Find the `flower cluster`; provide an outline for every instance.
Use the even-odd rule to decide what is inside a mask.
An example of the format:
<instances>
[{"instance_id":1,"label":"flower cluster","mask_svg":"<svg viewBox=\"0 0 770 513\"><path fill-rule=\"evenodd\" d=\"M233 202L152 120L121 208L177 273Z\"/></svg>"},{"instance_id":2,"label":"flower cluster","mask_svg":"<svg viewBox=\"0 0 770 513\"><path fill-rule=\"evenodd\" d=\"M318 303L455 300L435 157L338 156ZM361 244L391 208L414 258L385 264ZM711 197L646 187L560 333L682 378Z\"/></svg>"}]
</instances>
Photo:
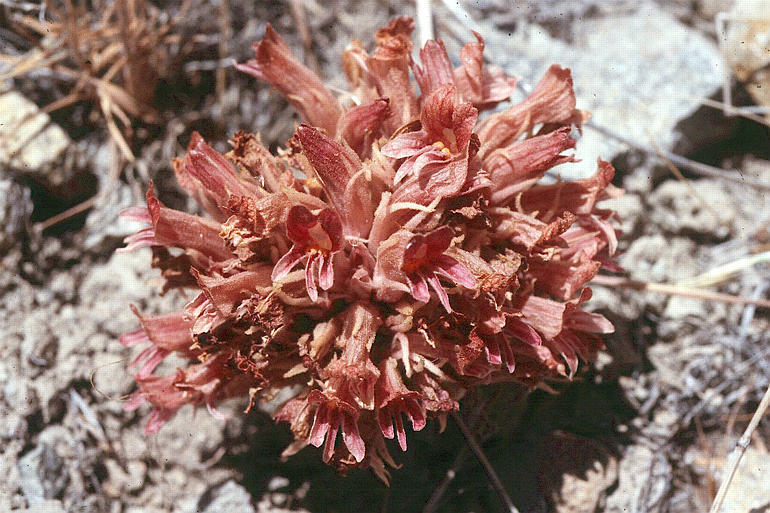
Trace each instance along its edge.
<instances>
[{"instance_id":1,"label":"flower cluster","mask_svg":"<svg viewBox=\"0 0 770 513\"><path fill-rule=\"evenodd\" d=\"M610 184L615 170L601 160L593 177L570 182L540 183L547 169L573 161L571 131L587 117L576 108L570 71L553 65L524 101L479 119L479 114L510 98L516 81L482 62L483 38L463 47L459 67L453 67L442 41L429 41L419 52L419 63L411 58L413 21L403 16L378 31L372 54L355 41L342 56L351 90L337 98L314 73L300 63L269 24L264 39L254 46L256 57L237 68L271 84L291 102L304 120L278 155L271 154L255 135L239 132L232 137L232 151L222 156L195 133L184 158L174 161L177 181L208 213L204 218L164 207L149 187L146 208L132 208L124 214L149 226L128 238L125 250L152 246L154 267L161 269L166 289L181 287L197 292L183 311L159 316L138 315L141 328L120 338L124 346L145 345L135 362L138 388L127 406L134 409L145 401L154 406L145 430L155 432L184 404L205 405L216 415L216 404L230 397L248 397L250 407L292 390L293 396L278 409L275 418L290 424L296 440L285 452L294 453L309 444L323 448L323 461L368 467L387 480L387 465L395 465L384 440L395 438L402 451L407 447L407 420L414 431L456 409L464 391L479 384L512 381L534 386L546 379L573 377L580 358L588 360L603 346L599 334L613 331L605 317L581 310L592 293L585 285L610 258L617 244L612 211L597 208L596 203L621 192ZM190 363L170 375L156 375L155 369L173 351Z\"/></svg>"}]
</instances>

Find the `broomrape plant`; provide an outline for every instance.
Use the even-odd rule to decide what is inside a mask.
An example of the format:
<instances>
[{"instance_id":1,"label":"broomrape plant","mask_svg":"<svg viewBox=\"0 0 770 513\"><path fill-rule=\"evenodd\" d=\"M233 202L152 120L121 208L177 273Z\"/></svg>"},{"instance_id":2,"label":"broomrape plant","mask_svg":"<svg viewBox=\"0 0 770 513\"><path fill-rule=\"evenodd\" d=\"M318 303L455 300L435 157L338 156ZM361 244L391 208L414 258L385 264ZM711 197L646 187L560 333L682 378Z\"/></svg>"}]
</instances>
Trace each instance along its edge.
<instances>
[{"instance_id":1,"label":"broomrape plant","mask_svg":"<svg viewBox=\"0 0 770 513\"><path fill-rule=\"evenodd\" d=\"M482 65L483 37L460 50L461 65L453 69L442 41L429 41L419 52L419 64L411 59L413 20L402 16L376 32L373 54L354 41L342 56L351 92L339 98L297 60L269 24L264 39L254 45L256 58L236 67L275 86L304 118L285 147L273 156L254 134L235 133L230 152L222 156L194 133L186 155L173 163L177 181L209 214L203 218L165 207L149 187L146 207L128 209L124 214L149 226L126 239L125 251L151 246L154 267L161 269L166 289L181 287L199 291L182 312L156 316L138 315L141 328L120 338L125 346L145 345L134 361L138 388L126 406L131 410L148 401L153 408L144 430L155 433L183 404L206 405L215 416L218 402L241 395L250 399L246 411L288 389L295 394L276 411L275 420L289 423L296 439L284 452L291 455L309 444L323 448L323 460L337 465L370 467L384 480L389 479L386 465L395 466L384 439L396 439L401 450L407 450L406 421L417 432L432 418L444 419L469 387L496 382L518 382L532 387L548 379L574 377L579 359L590 360L603 345L599 335L614 330L605 317L581 310L592 293L586 285L603 265L610 267L617 243L613 212L596 207L598 202L622 192L610 184L615 170L601 160L593 177L570 182L539 184L547 169L573 161L571 130L588 117L576 108L570 70L552 65L525 101L479 120L479 113L511 97L516 83L498 68ZM157 364L174 351L190 362L170 375L155 375Z\"/></svg>"}]
</instances>

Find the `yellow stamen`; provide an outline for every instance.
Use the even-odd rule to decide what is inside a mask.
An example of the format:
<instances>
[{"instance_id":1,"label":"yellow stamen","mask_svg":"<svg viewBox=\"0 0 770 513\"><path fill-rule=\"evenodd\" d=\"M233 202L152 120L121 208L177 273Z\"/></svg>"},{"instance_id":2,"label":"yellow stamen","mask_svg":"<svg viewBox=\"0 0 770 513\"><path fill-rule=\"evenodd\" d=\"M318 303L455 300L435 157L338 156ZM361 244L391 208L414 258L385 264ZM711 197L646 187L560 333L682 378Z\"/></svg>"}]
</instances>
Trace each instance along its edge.
<instances>
[{"instance_id":1,"label":"yellow stamen","mask_svg":"<svg viewBox=\"0 0 770 513\"><path fill-rule=\"evenodd\" d=\"M447 158L451 157L451 150L441 141L437 141L431 144L433 146L439 150L440 150L443 155Z\"/></svg>"}]
</instances>

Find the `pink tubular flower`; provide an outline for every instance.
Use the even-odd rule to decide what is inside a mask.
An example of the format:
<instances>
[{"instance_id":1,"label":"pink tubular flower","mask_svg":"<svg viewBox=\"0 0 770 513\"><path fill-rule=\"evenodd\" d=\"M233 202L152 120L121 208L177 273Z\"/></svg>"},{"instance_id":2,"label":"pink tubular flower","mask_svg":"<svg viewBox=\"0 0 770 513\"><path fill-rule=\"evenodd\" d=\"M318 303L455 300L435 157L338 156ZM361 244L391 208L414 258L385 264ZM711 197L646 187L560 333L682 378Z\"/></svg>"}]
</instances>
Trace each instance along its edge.
<instances>
[{"instance_id":1,"label":"pink tubular flower","mask_svg":"<svg viewBox=\"0 0 770 513\"><path fill-rule=\"evenodd\" d=\"M132 310L139 319L142 327L135 331L120 336L119 342L128 348L138 344L145 343L150 343L132 362L132 366L137 366L142 362L142 366L136 377L145 378L151 375L156 366L161 363L166 356L175 351L186 353L188 357L194 356L194 351L188 350L194 341L190 331L191 323L185 320L183 312L178 312L156 316L141 316L135 306L131 305Z\"/></svg>"},{"instance_id":2,"label":"pink tubular flower","mask_svg":"<svg viewBox=\"0 0 770 513\"><path fill-rule=\"evenodd\" d=\"M484 41L481 35L474 32L477 41L466 44L460 51L460 58L463 65L454 70L454 80L464 100L472 102L474 106L480 110L491 108L510 97L516 89L516 78L506 76L500 67L484 67L483 60Z\"/></svg>"},{"instance_id":3,"label":"pink tubular flower","mask_svg":"<svg viewBox=\"0 0 770 513\"><path fill-rule=\"evenodd\" d=\"M418 175L426 167L431 170L441 166L467 167L467 153L478 112L471 104L459 102L456 89L453 84L445 84L437 89L428 96L422 109L421 120L422 128L415 132L409 132L398 135L382 148L383 154L393 158L408 158L400 166L393 182L398 183L407 176ZM464 170L458 169L457 173L464 174Z\"/></svg>"},{"instance_id":4,"label":"pink tubular flower","mask_svg":"<svg viewBox=\"0 0 770 513\"><path fill-rule=\"evenodd\" d=\"M328 463L334 452L336 437L341 428L345 445L357 462L361 462L365 454L365 445L357 426L358 408L351 404L342 401L335 397L330 398L316 390L312 390L308 400L308 404L317 404L317 408L310 433L308 437L308 442L317 447L324 445L323 460Z\"/></svg>"},{"instance_id":5,"label":"pink tubular flower","mask_svg":"<svg viewBox=\"0 0 770 513\"><path fill-rule=\"evenodd\" d=\"M197 201L205 216L192 215L163 206L149 185L145 207L130 208L122 214L146 226L126 240L124 251L152 248L152 267L160 269L164 291L180 287L191 299L181 312L139 317L140 328L124 335L119 342L137 352L132 364L138 389L125 407L132 410L147 402L153 407L144 430L156 432L184 405L205 406L216 416L216 404L234 396L248 400L247 412L259 403L287 396L273 418L287 423L295 439L283 452L286 457L310 445L321 448L322 459L340 469L352 466L370 468L386 482L395 463L387 448L393 444L406 451L408 429L415 431L459 408L458 400L473 387L512 381L528 387L576 376L580 360L591 360L602 346L601 335L613 331L607 318L582 310L592 293L587 285L600 269L618 270L611 258L618 245L614 213L598 205L622 192L611 185L615 169L600 160L594 177L544 184L540 180L554 166L573 163L574 133L587 114L577 111L570 70L552 65L527 99L479 120L479 112L509 99L517 81L483 62L482 36L462 47L459 67L453 67L442 42L429 40L412 61L414 21L400 16L376 32L372 54L354 41L342 57L350 91L339 97L294 56L270 25L255 48L255 58L237 68L271 84L294 106L301 119L294 135L275 156L252 134L237 132L231 139L232 151L222 155L193 132L186 154L172 163L180 187ZM175 372L162 375L160 363L173 353L183 362Z\"/></svg>"},{"instance_id":6,"label":"pink tubular flower","mask_svg":"<svg viewBox=\"0 0 770 513\"><path fill-rule=\"evenodd\" d=\"M419 431L426 426L426 415L421 402L421 394L410 390L405 386L397 367L397 361L393 358L388 358L381 363L380 368L381 376L375 391L378 422L384 436L389 439L397 438L402 451L407 451L406 436L402 415L406 415L411 422L413 431Z\"/></svg>"},{"instance_id":7,"label":"pink tubular flower","mask_svg":"<svg viewBox=\"0 0 770 513\"><path fill-rule=\"evenodd\" d=\"M334 274L332 263L332 256L341 249L342 239L342 228L338 216L330 209L324 209L317 216L311 213L306 207L299 205L291 208L287 220L287 235L294 244L290 250L276 264L272 273L272 280L277 281L286 276L300 261L305 260L305 272L307 292L312 301L317 301L318 297L316 282L318 276L318 283L323 290L328 290L333 286Z\"/></svg>"},{"instance_id":8,"label":"pink tubular flower","mask_svg":"<svg viewBox=\"0 0 770 513\"><path fill-rule=\"evenodd\" d=\"M264 39L253 45L256 58L244 64L236 64L237 69L272 84L288 99L307 121L332 133L341 114L336 99L315 74L296 59L287 45L269 23L266 28Z\"/></svg>"},{"instance_id":9,"label":"pink tubular flower","mask_svg":"<svg viewBox=\"0 0 770 513\"><path fill-rule=\"evenodd\" d=\"M471 289L476 286L476 280L468 270L454 258L445 254L451 242L453 233L451 228L445 226L424 234L416 234L409 239L404 251L402 267L406 277L412 296L419 301L426 302L430 301L429 285L436 293L441 303L448 313L452 312L446 291L441 284L438 275L442 275L458 284Z\"/></svg>"},{"instance_id":10,"label":"pink tubular flower","mask_svg":"<svg viewBox=\"0 0 770 513\"><path fill-rule=\"evenodd\" d=\"M514 374L516 367L516 352L527 347L520 344L522 342L528 346L535 347L542 345L542 339L536 330L529 325L517 318L507 319L503 330L499 333L484 336L484 348L487 359L490 363L500 365L504 363L509 373Z\"/></svg>"}]
</instances>

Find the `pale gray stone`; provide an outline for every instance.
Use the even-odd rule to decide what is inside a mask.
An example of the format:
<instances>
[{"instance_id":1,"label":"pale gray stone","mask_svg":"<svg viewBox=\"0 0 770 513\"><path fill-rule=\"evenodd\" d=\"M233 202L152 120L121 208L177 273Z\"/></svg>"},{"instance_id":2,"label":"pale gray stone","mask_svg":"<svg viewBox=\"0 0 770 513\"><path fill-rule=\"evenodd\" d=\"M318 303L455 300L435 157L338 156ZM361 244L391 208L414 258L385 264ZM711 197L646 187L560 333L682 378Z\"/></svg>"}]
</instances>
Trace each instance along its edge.
<instances>
[{"instance_id":1,"label":"pale gray stone","mask_svg":"<svg viewBox=\"0 0 770 513\"><path fill-rule=\"evenodd\" d=\"M211 501L201 513L218 513L222 512L235 513L256 513L251 501L251 496L243 487L231 479L213 491L213 497Z\"/></svg>"},{"instance_id":2,"label":"pale gray stone","mask_svg":"<svg viewBox=\"0 0 770 513\"><path fill-rule=\"evenodd\" d=\"M634 445L627 449L620 463L618 471L618 486L607 498L604 511L608 513L617 513L633 511L651 511L650 507L662 501L668 488L671 470L671 466L661 453L640 445Z\"/></svg>"},{"instance_id":3,"label":"pale gray stone","mask_svg":"<svg viewBox=\"0 0 770 513\"><path fill-rule=\"evenodd\" d=\"M59 185L66 180L59 168L55 173L51 168L71 143L66 133L57 125L53 123L48 115L40 111L35 104L16 91L8 91L0 96L0 166L12 168L24 172L51 171L46 178L50 185Z\"/></svg>"}]
</instances>

